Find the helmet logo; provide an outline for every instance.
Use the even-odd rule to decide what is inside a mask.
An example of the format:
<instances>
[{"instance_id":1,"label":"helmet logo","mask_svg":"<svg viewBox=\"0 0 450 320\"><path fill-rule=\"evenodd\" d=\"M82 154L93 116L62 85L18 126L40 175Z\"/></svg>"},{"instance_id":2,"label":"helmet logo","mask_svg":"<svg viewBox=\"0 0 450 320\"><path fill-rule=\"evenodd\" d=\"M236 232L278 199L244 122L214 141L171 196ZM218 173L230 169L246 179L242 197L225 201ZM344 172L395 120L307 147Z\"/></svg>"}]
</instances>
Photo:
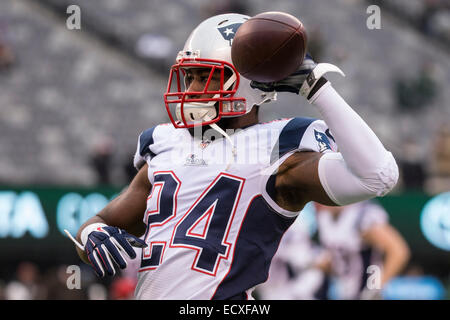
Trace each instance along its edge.
<instances>
[{"instance_id":1,"label":"helmet logo","mask_svg":"<svg viewBox=\"0 0 450 320\"><path fill-rule=\"evenodd\" d=\"M221 34L225 40L229 41L229 45L231 46L232 45L232 41L238 28L243 24L241 23L236 23L230 25L218 28L218 30Z\"/></svg>"}]
</instances>

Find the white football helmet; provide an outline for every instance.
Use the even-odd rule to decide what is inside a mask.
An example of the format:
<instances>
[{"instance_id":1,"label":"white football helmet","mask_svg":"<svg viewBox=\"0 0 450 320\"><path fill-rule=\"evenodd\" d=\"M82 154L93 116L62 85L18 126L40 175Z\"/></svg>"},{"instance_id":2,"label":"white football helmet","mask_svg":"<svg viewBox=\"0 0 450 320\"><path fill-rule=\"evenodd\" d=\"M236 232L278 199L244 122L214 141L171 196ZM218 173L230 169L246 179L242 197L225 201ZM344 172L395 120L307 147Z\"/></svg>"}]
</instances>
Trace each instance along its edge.
<instances>
[{"instance_id":1,"label":"white football helmet","mask_svg":"<svg viewBox=\"0 0 450 320\"><path fill-rule=\"evenodd\" d=\"M231 45L235 34L240 25L251 17L245 15L231 13L214 16L204 21L193 30L186 42L183 50L179 52L175 63L171 69L167 90L164 96L165 105L171 121L176 128L191 128L197 126L212 124L218 121L223 117L231 117L240 116L250 112L253 106L276 100L276 92L264 92L258 89L253 89L250 85L251 81L241 76L233 65L231 57ZM184 76L189 68L207 68L210 72L203 91L187 92ZM220 88L216 90L208 90L213 74L220 70ZM225 79L225 73L232 75ZM207 96L209 98L199 98L200 95Z\"/></svg>"}]
</instances>

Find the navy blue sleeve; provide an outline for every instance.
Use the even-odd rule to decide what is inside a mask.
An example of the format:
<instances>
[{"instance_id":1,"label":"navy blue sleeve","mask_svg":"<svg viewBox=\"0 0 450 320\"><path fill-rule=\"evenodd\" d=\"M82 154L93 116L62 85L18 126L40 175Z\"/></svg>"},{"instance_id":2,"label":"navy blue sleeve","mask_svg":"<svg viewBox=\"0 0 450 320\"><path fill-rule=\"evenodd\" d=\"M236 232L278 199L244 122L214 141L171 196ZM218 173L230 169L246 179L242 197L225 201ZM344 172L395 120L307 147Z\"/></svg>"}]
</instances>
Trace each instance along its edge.
<instances>
[{"instance_id":1,"label":"navy blue sleeve","mask_svg":"<svg viewBox=\"0 0 450 320\"><path fill-rule=\"evenodd\" d=\"M298 149L301 141L306 130L312 122L316 121L318 119L310 118L303 118L297 117L290 120L285 126L280 133L278 140L273 149L271 154L271 158L270 162L272 164L279 159L284 155L291 151Z\"/></svg>"},{"instance_id":2,"label":"navy blue sleeve","mask_svg":"<svg viewBox=\"0 0 450 320\"><path fill-rule=\"evenodd\" d=\"M150 146L154 143L153 132L156 127L152 127L142 132L139 138L139 153L141 157L145 157L147 154L151 156L149 157L153 157L156 155L150 150Z\"/></svg>"},{"instance_id":3,"label":"navy blue sleeve","mask_svg":"<svg viewBox=\"0 0 450 320\"><path fill-rule=\"evenodd\" d=\"M136 153L135 153L133 161L134 165L138 170L145 164L147 157L147 156L151 158L155 156L155 153L150 150L150 146L154 143L154 139L153 135L155 127L151 127L153 128L147 129L141 133L138 140Z\"/></svg>"}]
</instances>

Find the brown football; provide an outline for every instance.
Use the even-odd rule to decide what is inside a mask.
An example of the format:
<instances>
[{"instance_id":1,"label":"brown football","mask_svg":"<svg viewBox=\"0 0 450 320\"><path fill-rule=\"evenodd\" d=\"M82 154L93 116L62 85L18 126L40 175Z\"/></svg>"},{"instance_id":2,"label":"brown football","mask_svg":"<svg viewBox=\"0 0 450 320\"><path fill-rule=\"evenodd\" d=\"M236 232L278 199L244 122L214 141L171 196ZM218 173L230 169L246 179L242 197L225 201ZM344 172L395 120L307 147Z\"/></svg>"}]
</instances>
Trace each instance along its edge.
<instances>
[{"instance_id":1,"label":"brown football","mask_svg":"<svg viewBox=\"0 0 450 320\"><path fill-rule=\"evenodd\" d=\"M241 75L248 79L260 82L270 82L282 80L297 70L305 58L307 40L306 31L301 21L289 14L281 12L264 12L253 17L241 25L237 31L233 41L231 51L233 64Z\"/></svg>"}]
</instances>

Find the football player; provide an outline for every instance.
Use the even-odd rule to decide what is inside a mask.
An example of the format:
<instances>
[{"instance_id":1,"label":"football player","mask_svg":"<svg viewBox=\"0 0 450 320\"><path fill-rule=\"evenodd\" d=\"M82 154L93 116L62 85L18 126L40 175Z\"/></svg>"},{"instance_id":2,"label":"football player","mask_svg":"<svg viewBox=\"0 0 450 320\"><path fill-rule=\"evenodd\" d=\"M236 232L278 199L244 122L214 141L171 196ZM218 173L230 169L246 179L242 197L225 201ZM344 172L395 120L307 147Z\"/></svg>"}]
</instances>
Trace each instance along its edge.
<instances>
[{"instance_id":1,"label":"football player","mask_svg":"<svg viewBox=\"0 0 450 320\"><path fill-rule=\"evenodd\" d=\"M321 262L322 269L327 271L334 284L331 294L331 298L340 299L382 299L382 289L391 279L399 274L408 261L410 255L408 245L396 229L389 224L388 215L382 206L372 201L365 201L360 203L339 207L332 207L316 204L317 210L317 224L320 244L329 252Z\"/></svg>"},{"instance_id":2,"label":"football player","mask_svg":"<svg viewBox=\"0 0 450 320\"><path fill-rule=\"evenodd\" d=\"M139 171L127 189L95 216L82 225L77 235L79 256L86 262L91 264L99 276L115 275L115 267L126 268L126 255L136 256L131 246L143 246L135 297L139 299L249 299L253 288L267 279L270 263L282 237L307 202L314 201L328 205L343 205L386 194L395 186L398 176L396 162L374 133L322 75L328 72L342 72L331 64L317 64L308 56L298 72L280 82L265 84L249 81L238 73L231 61L232 36L240 25L251 17L239 14L225 14L212 17L204 21L191 33L171 70L164 100L171 122L147 129L139 135L134 163ZM275 99L277 91L300 93L322 115L323 120L298 117L263 123L258 122L258 107ZM138 238L144 234L144 241Z\"/></svg>"}]
</instances>

